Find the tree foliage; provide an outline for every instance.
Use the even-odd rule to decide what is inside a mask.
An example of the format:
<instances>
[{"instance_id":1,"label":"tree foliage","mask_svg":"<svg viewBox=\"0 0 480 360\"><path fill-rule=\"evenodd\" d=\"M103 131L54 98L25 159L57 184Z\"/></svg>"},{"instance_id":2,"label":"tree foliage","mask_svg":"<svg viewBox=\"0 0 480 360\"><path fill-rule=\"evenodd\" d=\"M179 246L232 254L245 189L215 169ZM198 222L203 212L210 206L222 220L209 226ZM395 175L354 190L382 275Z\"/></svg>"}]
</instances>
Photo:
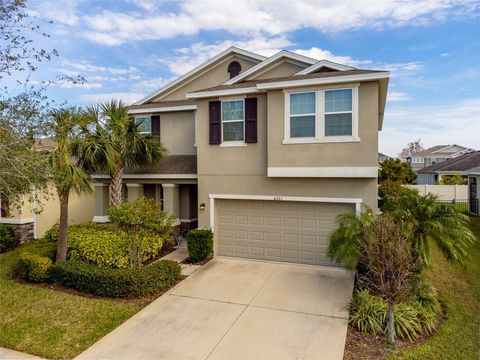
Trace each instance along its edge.
<instances>
[{"instance_id":1,"label":"tree foliage","mask_svg":"<svg viewBox=\"0 0 480 360\"><path fill-rule=\"evenodd\" d=\"M453 175L442 175L438 181L437 180L437 185L464 185L467 183L467 179L463 176L460 174L457 174Z\"/></svg>"},{"instance_id":2,"label":"tree foliage","mask_svg":"<svg viewBox=\"0 0 480 360\"><path fill-rule=\"evenodd\" d=\"M48 167L49 178L53 183L56 189L60 203L60 219L59 224L60 230L57 255L56 261L65 261L67 253L68 208L70 191L74 191L78 194L92 192L91 177L85 170L82 157L77 156L80 152L77 150L81 147L82 137L81 137L87 126L87 120L80 109L73 107L53 110L50 115L48 125L53 139L56 143L56 147L49 153L49 169Z\"/></svg>"},{"instance_id":3,"label":"tree foliage","mask_svg":"<svg viewBox=\"0 0 480 360\"><path fill-rule=\"evenodd\" d=\"M107 172L111 178L110 192L112 206L119 206L122 202L122 185L123 175L126 167L146 167L153 166L165 157L167 153L159 141L151 136L146 136L140 133L139 126L128 112L127 107L121 101L113 100L98 106L91 106L87 108L87 116L95 125L93 130L86 138L83 157L90 170L94 171Z\"/></svg>"},{"instance_id":4,"label":"tree foliage","mask_svg":"<svg viewBox=\"0 0 480 360\"><path fill-rule=\"evenodd\" d=\"M399 155L400 158L405 160L406 159L412 156L425 149L424 147L421 139L418 139L408 143L406 147L404 147Z\"/></svg>"},{"instance_id":5,"label":"tree foliage","mask_svg":"<svg viewBox=\"0 0 480 360\"><path fill-rule=\"evenodd\" d=\"M389 305L389 318L387 330L388 344L394 344L395 325L394 314L394 305L408 299L412 296L413 284L413 279L416 273L416 259L411 250L411 244L408 232L395 222L390 214L376 217L365 229L359 247L359 261L367 271L359 274L359 282L373 293L387 301Z\"/></svg>"},{"instance_id":6,"label":"tree foliage","mask_svg":"<svg viewBox=\"0 0 480 360\"><path fill-rule=\"evenodd\" d=\"M416 174L412 170L410 165L402 160L390 158L382 162L380 166L379 175L379 182L381 183L386 181L390 181L397 182L401 184L409 184L414 182L416 178Z\"/></svg>"},{"instance_id":7,"label":"tree foliage","mask_svg":"<svg viewBox=\"0 0 480 360\"><path fill-rule=\"evenodd\" d=\"M171 232L175 217L161 211L158 203L152 199L148 199L143 197L134 201L125 202L118 206L114 206L109 209L109 217L113 224L126 234L129 250L130 266L141 266L147 258L148 250L151 246L150 243L159 241L163 242L167 241Z\"/></svg>"}]
</instances>

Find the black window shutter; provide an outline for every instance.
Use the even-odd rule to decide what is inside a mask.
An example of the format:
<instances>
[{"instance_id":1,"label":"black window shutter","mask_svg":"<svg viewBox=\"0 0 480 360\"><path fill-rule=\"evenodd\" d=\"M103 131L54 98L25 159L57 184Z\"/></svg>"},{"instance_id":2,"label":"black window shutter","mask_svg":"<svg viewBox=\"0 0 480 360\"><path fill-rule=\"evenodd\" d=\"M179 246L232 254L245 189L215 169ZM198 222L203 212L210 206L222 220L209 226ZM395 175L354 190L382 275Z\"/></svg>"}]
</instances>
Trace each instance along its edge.
<instances>
[{"instance_id":1,"label":"black window shutter","mask_svg":"<svg viewBox=\"0 0 480 360\"><path fill-rule=\"evenodd\" d=\"M160 116L158 115L154 115L152 116L151 117L151 134L154 135L160 135Z\"/></svg>"},{"instance_id":2,"label":"black window shutter","mask_svg":"<svg viewBox=\"0 0 480 360\"><path fill-rule=\"evenodd\" d=\"M221 102L219 101L210 101L209 104L209 144L221 144L221 112L220 114Z\"/></svg>"},{"instance_id":3,"label":"black window shutter","mask_svg":"<svg viewBox=\"0 0 480 360\"><path fill-rule=\"evenodd\" d=\"M245 143L257 143L257 98L246 98L245 101Z\"/></svg>"}]
</instances>

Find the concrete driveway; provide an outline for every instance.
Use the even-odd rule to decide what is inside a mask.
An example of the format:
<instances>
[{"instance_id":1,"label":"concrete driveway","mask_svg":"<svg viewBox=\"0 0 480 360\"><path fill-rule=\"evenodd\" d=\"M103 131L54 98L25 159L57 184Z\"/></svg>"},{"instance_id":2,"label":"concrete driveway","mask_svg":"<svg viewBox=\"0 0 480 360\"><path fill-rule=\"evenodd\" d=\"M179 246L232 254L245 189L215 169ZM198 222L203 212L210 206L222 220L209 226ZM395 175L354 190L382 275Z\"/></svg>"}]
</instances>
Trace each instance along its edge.
<instances>
[{"instance_id":1,"label":"concrete driveway","mask_svg":"<svg viewBox=\"0 0 480 360\"><path fill-rule=\"evenodd\" d=\"M342 269L262 262L217 257L182 282L82 353L77 359L269 359L342 359L347 328L348 304L353 288L353 274Z\"/></svg>"}]
</instances>

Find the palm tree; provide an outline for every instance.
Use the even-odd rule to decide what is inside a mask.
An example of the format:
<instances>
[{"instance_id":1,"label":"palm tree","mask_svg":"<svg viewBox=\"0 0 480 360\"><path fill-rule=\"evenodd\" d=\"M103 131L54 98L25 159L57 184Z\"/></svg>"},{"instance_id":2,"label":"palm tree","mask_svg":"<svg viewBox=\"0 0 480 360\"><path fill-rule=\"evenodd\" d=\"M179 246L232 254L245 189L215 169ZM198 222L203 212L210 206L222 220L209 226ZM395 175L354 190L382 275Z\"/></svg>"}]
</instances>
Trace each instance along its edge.
<instances>
[{"instance_id":1,"label":"palm tree","mask_svg":"<svg viewBox=\"0 0 480 360\"><path fill-rule=\"evenodd\" d=\"M54 184L59 198L60 206L59 239L56 260L58 262L66 260L67 250L68 212L68 207L70 191L72 190L79 194L83 193L87 193L92 191L90 175L84 170L83 166L82 159L74 156L81 140L80 136L85 126L85 119L81 111L77 108L71 107L51 111L49 124L53 139L57 142L57 146L53 151L49 153L49 169L50 177Z\"/></svg>"},{"instance_id":2,"label":"palm tree","mask_svg":"<svg viewBox=\"0 0 480 360\"><path fill-rule=\"evenodd\" d=\"M107 172L111 176L110 193L110 201L113 206L118 206L123 202L122 191L122 183L125 167L148 167L154 165L167 156L167 152L158 139L143 135L139 131L139 126L129 114L126 106L121 101L113 100L97 106L91 106L87 108L87 118L95 124L93 131L87 136L83 152L83 157L91 170Z\"/></svg>"},{"instance_id":3,"label":"palm tree","mask_svg":"<svg viewBox=\"0 0 480 360\"><path fill-rule=\"evenodd\" d=\"M395 217L396 221L404 224L412 235L412 244L414 252L422 265L429 266L432 264L430 243L435 243L447 259L462 263L467 255L467 247L476 240L476 239L469 227L470 220L468 216L459 212L453 204L440 203L437 196L432 194L421 195L413 192L405 192L403 195L395 200L395 204L386 203L383 210L389 212Z\"/></svg>"},{"instance_id":4,"label":"palm tree","mask_svg":"<svg viewBox=\"0 0 480 360\"><path fill-rule=\"evenodd\" d=\"M415 260L421 267L430 266L432 262L431 257L431 243L434 242L448 260L463 262L467 254L467 246L477 240L469 228L469 217L457 211L454 205L439 203L436 196L429 194L422 196L415 191L403 191L399 196L384 196L384 205L382 209L385 214L391 214L396 222L410 235L412 250ZM344 262L347 267L355 269L358 263L359 249L364 238L365 230L373 223L371 213L367 211L358 216L354 214L341 214L337 219L337 226L330 236L329 250L329 256L339 262ZM366 270L358 268L359 272Z\"/></svg>"}]
</instances>

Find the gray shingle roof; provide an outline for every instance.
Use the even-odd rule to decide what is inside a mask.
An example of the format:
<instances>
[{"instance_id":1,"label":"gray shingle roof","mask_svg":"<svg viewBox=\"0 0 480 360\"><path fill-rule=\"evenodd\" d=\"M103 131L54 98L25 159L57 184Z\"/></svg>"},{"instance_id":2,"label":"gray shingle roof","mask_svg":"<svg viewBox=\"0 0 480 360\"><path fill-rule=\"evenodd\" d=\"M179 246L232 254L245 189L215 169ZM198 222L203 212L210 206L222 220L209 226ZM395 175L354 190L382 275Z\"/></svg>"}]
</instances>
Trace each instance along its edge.
<instances>
[{"instance_id":1,"label":"gray shingle roof","mask_svg":"<svg viewBox=\"0 0 480 360\"><path fill-rule=\"evenodd\" d=\"M417 173L425 173L448 172L467 172L472 169L480 166L480 151L477 151L469 153L444 161L431 166L420 169Z\"/></svg>"}]
</instances>

